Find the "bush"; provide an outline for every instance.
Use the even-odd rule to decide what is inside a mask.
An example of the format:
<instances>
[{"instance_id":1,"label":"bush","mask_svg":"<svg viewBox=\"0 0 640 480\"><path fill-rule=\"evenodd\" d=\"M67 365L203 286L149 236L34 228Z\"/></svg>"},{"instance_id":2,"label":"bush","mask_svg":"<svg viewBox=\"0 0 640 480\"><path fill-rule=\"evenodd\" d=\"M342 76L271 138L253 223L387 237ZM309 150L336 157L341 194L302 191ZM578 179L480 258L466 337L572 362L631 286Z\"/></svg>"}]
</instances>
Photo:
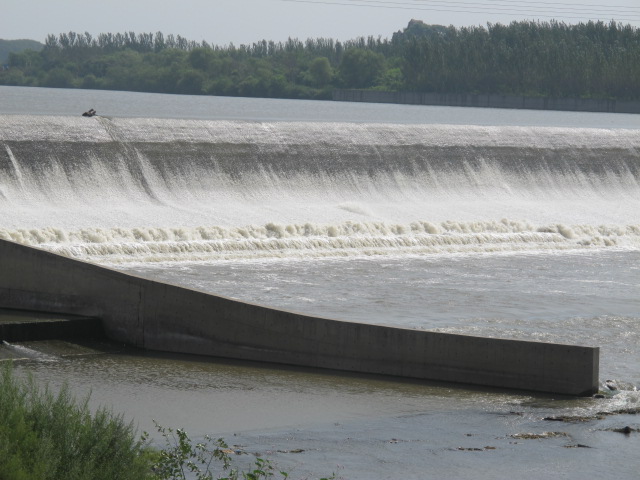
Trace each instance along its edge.
<instances>
[{"instance_id":1,"label":"bush","mask_svg":"<svg viewBox=\"0 0 640 480\"><path fill-rule=\"evenodd\" d=\"M122 417L102 408L92 415L88 407L88 398L78 405L65 385L56 396L48 388L40 389L32 378L22 382L14 377L11 364L7 363L2 369L0 383L0 480L129 480L140 480L153 478L145 440L138 438L132 424L124 422Z\"/></svg>"},{"instance_id":2,"label":"bush","mask_svg":"<svg viewBox=\"0 0 640 480\"><path fill-rule=\"evenodd\" d=\"M7 362L0 370L0 480L185 480L190 477L199 480L260 480L290 477L286 472L278 472L268 459L256 458L248 471L241 471L232 465L229 446L223 440L206 437L203 443L194 444L184 430L165 428L156 424L157 429L165 441L165 448L158 450L149 447L148 436L146 431L139 439L132 424L124 422L123 417L101 407L92 415L88 405L88 398L78 404L65 385L56 396L46 387L41 389L30 376L27 380L17 379L13 374L11 362Z\"/></svg>"}]
</instances>

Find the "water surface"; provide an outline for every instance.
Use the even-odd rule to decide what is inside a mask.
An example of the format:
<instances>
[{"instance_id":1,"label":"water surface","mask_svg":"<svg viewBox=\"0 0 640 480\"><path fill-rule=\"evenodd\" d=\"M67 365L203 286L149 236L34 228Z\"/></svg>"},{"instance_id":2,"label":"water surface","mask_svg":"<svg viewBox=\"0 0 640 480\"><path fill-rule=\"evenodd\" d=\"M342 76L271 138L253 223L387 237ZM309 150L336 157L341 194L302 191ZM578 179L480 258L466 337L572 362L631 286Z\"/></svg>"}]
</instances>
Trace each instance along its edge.
<instances>
[{"instance_id":1,"label":"water surface","mask_svg":"<svg viewBox=\"0 0 640 480\"><path fill-rule=\"evenodd\" d=\"M325 317L457 333L601 346L601 380L616 379L619 390L603 399L571 399L201 358L53 344L14 345L25 358L17 368L55 386L66 380L80 396L92 391L92 404L112 405L145 430L153 430L153 418L170 427L184 427L193 435L223 435L241 451L269 456L298 477L336 473L346 478L523 478L592 476L637 478L638 434L626 436L609 430L627 425L639 429L637 416L594 414L638 407L640 316L640 117L635 115L481 109L138 94L134 93L0 87L0 236L65 255L216 294ZM585 422L563 423L543 420L554 415L595 417ZM549 431L559 434L529 441L513 435ZM85 119L78 115L92 106L104 117Z\"/></svg>"}]
</instances>

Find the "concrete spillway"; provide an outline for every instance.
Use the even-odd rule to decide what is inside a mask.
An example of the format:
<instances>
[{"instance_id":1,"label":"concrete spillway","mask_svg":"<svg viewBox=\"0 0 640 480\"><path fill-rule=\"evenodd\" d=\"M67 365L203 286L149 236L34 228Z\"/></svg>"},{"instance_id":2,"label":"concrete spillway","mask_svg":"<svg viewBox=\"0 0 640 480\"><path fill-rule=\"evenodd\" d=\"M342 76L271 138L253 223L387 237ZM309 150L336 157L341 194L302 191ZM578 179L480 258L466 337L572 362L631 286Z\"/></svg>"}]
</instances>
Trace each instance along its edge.
<instances>
[{"instance_id":1,"label":"concrete spillway","mask_svg":"<svg viewBox=\"0 0 640 480\"><path fill-rule=\"evenodd\" d=\"M141 278L0 239L0 306L99 317L109 338L151 350L186 353L415 378L573 395L589 395L598 390L599 348L465 336L346 322L281 311Z\"/></svg>"},{"instance_id":2,"label":"concrete spillway","mask_svg":"<svg viewBox=\"0 0 640 480\"><path fill-rule=\"evenodd\" d=\"M147 262L201 262L242 259L335 257L369 255L406 255L505 252L535 252L636 247L640 233L638 222L640 138L635 130L533 127L210 121L0 115L0 213L0 307L100 317L109 338L148 349L531 390L581 395L598 389L598 348L473 337L354 323L287 312L136 277L95 265Z\"/></svg>"}]
</instances>

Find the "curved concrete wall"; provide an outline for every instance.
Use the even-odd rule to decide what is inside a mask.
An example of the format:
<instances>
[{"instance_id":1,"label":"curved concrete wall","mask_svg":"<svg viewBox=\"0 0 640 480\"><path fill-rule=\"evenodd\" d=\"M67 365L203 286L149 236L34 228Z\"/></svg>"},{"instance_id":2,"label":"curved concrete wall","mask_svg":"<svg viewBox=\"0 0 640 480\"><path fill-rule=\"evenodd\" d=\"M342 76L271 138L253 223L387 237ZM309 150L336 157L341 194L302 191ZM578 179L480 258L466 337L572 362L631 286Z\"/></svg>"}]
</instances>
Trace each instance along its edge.
<instances>
[{"instance_id":1,"label":"curved concrete wall","mask_svg":"<svg viewBox=\"0 0 640 480\"><path fill-rule=\"evenodd\" d=\"M598 390L599 348L484 338L353 323L315 317L263 307L205 293L136 277L95 265L6 241L0 239L0 307L25 309L96 316L103 319L105 331L110 338L148 349L372 373L573 395L589 395Z\"/></svg>"}]
</instances>

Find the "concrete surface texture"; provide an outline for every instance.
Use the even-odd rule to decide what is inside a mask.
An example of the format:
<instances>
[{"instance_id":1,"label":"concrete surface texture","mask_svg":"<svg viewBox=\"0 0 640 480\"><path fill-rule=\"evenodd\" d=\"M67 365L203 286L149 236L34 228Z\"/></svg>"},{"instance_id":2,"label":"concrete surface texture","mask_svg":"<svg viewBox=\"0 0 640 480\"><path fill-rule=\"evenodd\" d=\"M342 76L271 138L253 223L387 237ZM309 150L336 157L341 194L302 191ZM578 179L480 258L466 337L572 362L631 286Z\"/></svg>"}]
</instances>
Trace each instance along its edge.
<instances>
[{"instance_id":1,"label":"concrete surface texture","mask_svg":"<svg viewBox=\"0 0 640 480\"><path fill-rule=\"evenodd\" d=\"M100 317L108 338L147 349L370 373L572 395L590 395L598 390L599 348L476 337L354 323L315 317L259 306L176 286L140 278L103 267L0 239L0 307Z\"/></svg>"}]
</instances>

